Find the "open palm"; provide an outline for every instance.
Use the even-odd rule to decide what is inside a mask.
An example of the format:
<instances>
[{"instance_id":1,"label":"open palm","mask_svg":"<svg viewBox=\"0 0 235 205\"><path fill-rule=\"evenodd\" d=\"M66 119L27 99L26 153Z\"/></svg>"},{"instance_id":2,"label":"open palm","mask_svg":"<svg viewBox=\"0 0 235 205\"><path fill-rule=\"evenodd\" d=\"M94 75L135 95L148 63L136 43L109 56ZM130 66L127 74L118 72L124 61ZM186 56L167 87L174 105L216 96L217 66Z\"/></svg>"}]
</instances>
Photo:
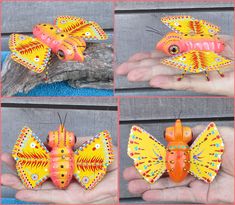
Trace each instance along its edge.
<instances>
[{"instance_id":1,"label":"open palm","mask_svg":"<svg viewBox=\"0 0 235 205\"><path fill-rule=\"evenodd\" d=\"M155 183L151 185L144 180L133 166L125 169L123 174L125 179L128 180L128 188L130 192L138 196L142 196L143 199L147 201L164 202L181 202L204 203L233 203L234 199L234 129L227 127L219 127L220 134L223 136L225 146L225 150L224 154L222 158L222 166L213 182L209 184L188 175L184 181L180 183L175 183L171 181L169 177L165 176L161 178ZM203 130L203 126L199 126L194 129L195 137Z\"/></svg>"},{"instance_id":2,"label":"open palm","mask_svg":"<svg viewBox=\"0 0 235 205\"><path fill-rule=\"evenodd\" d=\"M234 65L233 63L225 69L221 69L222 72L224 72L224 78L220 77L216 71L209 72L210 81L206 80L204 73L200 74L191 74L187 75L180 81L177 80L180 75L183 71L161 64L161 59L167 57L165 54L159 51L154 51L152 52L142 53L138 53L130 57L128 61L120 65L116 70L116 75L126 75L129 81L134 82L149 81L150 86L165 89L185 90L210 94L232 96L234 95ZM225 43L225 48L221 55L226 57L234 61L234 42L233 36L221 36Z\"/></svg>"},{"instance_id":3,"label":"open palm","mask_svg":"<svg viewBox=\"0 0 235 205\"><path fill-rule=\"evenodd\" d=\"M11 174L2 174L1 179L2 185L8 186L12 188L17 190L16 197L17 199L25 201L41 203L72 204L92 204L90 203L99 204L103 204L107 203L109 204L118 202L117 191L117 171L116 148L114 148L114 153L115 157L114 161L108 168L107 173L99 184L91 190L84 190L78 182L74 179L70 184L65 190L61 190L55 187L53 183L49 180L42 184L39 188L32 190L26 189L22 183L18 176ZM11 155L3 152L1 159L16 173L15 162ZM88 140L86 138L79 138L80 142Z\"/></svg>"}]
</instances>

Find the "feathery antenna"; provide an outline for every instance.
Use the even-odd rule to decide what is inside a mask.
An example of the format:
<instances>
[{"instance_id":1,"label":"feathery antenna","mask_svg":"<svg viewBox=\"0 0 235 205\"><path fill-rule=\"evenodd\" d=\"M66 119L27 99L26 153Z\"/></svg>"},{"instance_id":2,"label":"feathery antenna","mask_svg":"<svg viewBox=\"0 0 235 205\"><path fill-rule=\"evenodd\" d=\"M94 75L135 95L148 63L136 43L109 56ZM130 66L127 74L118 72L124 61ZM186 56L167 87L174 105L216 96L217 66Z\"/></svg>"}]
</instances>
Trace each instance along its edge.
<instances>
[{"instance_id":1,"label":"feathery antenna","mask_svg":"<svg viewBox=\"0 0 235 205\"><path fill-rule=\"evenodd\" d=\"M160 32L160 31L153 27L147 26L145 27L147 28L146 31L154 33L158 35L163 36L164 34Z\"/></svg>"}]
</instances>

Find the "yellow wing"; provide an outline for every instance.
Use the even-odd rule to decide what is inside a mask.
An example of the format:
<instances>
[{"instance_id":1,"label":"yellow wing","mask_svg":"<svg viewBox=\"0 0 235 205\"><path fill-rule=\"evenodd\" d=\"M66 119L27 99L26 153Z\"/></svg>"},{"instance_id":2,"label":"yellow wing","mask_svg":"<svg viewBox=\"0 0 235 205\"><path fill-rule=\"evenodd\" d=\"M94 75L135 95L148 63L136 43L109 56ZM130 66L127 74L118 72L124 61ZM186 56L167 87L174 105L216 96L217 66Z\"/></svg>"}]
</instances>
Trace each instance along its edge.
<instances>
[{"instance_id":1,"label":"yellow wing","mask_svg":"<svg viewBox=\"0 0 235 205\"><path fill-rule=\"evenodd\" d=\"M97 23L92 21L88 21L84 19L78 17L70 16L59 16L55 21L56 26L63 31L68 33L74 36L81 37L86 40L106 40L108 37L106 33L103 30Z\"/></svg>"},{"instance_id":2,"label":"yellow wing","mask_svg":"<svg viewBox=\"0 0 235 205\"><path fill-rule=\"evenodd\" d=\"M99 133L99 134L89 141L88 141L81 146L75 153L75 168L74 175L83 187L87 189L91 189L98 184L98 182L102 180L102 179L106 173L108 165L112 163L113 159L113 155L112 144L110 135L108 131L104 131Z\"/></svg>"},{"instance_id":3,"label":"yellow wing","mask_svg":"<svg viewBox=\"0 0 235 205\"><path fill-rule=\"evenodd\" d=\"M49 60L50 60L51 50L50 48L43 43L36 39L26 35L18 34L13 34L10 36L9 43L9 47L12 52L11 57L13 60L17 62L31 70L37 73L41 73L46 67Z\"/></svg>"},{"instance_id":4,"label":"yellow wing","mask_svg":"<svg viewBox=\"0 0 235 205\"><path fill-rule=\"evenodd\" d=\"M198 20L190 16L169 16L161 18L163 19L160 20L171 29L176 32L178 33L185 34L193 35L198 34L209 35L213 35L217 34L220 30L220 28L219 27L208 22L204 20Z\"/></svg>"},{"instance_id":5,"label":"yellow wing","mask_svg":"<svg viewBox=\"0 0 235 205\"><path fill-rule=\"evenodd\" d=\"M202 72L205 71L219 70L219 69L228 65L231 64L232 61L221 56L211 51L204 51L193 50L168 58L164 59L161 61L163 64L177 68L181 70L185 70L189 72L196 73Z\"/></svg>"},{"instance_id":6,"label":"yellow wing","mask_svg":"<svg viewBox=\"0 0 235 205\"><path fill-rule=\"evenodd\" d=\"M165 147L152 136L144 130L137 126L133 126L131 129L128 145L128 156L134 160L134 164L136 168L143 177L144 179L150 183L153 183L165 172L166 168L165 160L166 156L166 151Z\"/></svg>"},{"instance_id":7,"label":"yellow wing","mask_svg":"<svg viewBox=\"0 0 235 205\"><path fill-rule=\"evenodd\" d=\"M12 154L13 157L16 161L16 169L20 178L22 182L26 188L33 188L37 187L45 181L49 176L49 152L40 140L28 127L24 127L21 131L20 135L19 136L13 149Z\"/></svg>"},{"instance_id":8,"label":"yellow wing","mask_svg":"<svg viewBox=\"0 0 235 205\"><path fill-rule=\"evenodd\" d=\"M199 179L200 179L208 183L212 182L219 170L221 162L221 158L224 151L224 145L223 141L215 124L211 122L208 126L193 143L190 148L190 173Z\"/></svg>"}]
</instances>

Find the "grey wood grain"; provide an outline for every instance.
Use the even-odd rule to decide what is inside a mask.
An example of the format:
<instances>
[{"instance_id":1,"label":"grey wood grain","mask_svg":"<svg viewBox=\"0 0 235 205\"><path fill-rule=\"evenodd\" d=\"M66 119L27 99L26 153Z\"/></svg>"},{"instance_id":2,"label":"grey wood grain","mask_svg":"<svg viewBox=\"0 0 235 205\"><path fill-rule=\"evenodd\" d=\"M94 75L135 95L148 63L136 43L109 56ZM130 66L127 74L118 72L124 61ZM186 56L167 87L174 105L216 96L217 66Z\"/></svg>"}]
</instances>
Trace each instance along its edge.
<instances>
[{"instance_id":1,"label":"grey wood grain","mask_svg":"<svg viewBox=\"0 0 235 205\"><path fill-rule=\"evenodd\" d=\"M146 120L169 119L175 119L179 117L185 119L194 119L224 117L233 117L234 109L233 102L234 102L233 98L145 98L141 97L139 98L121 98L120 103L120 117L121 121L136 120Z\"/></svg>"},{"instance_id":2,"label":"grey wood grain","mask_svg":"<svg viewBox=\"0 0 235 205\"><path fill-rule=\"evenodd\" d=\"M121 130L120 134L121 140L120 150L121 148L120 165L120 198L138 197L138 195L134 195L130 194L127 188L127 183L123 178L122 176L124 169L133 165L133 160L128 157L127 154L127 147L130 130L133 124L127 124L119 126ZM166 143L163 137L163 133L165 128L168 126L172 126L173 125L172 121L171 123L167 122L169 123L158 123L136 124L141 127L158 139L162 144L166 145ZM197 122L193 122L193 118L191 122L183 122L184 125L187 126L193 127L197 125L203 125L206 127L209 123L210 121ZM233 127L234 123L234 121L215 121L215 122L218 127L221 126L226 126ZM155 202L158 203L162 203L160 202Z\"/></svg>"},{"instance_id":3,"label":"grey wood grain","mask_svg":"<svg viewBox=\"0 0 235 205\"><path fill-rule=\"evenodd\" d=\"M56 130L59 124L59 120L57 114L58 111L63 118L67 112L68 114L65 126L67 130L73 131L78 138L84 136L93 136L106 129L111 133L113 144L117 145L117 111L101 110L72 110L66 109L26 108L8 108L4 107L2 110L2 148L3 152L11 152L21 128L26 125L30 127L37 136L43 141L45 141L47 135L50 130ZM10 197L14 197L15 191L6 187L2 189L2 198ZM3 164L2 173L10 173L9 169ZM92 97L90 100L92 101Z\"/></svg>"},{"instance_id":4,"label":"grey wood grain","mask_svg":"<svg viewBox=\"0 0 235 205\"><path fill-rule=\"evenodd\" d=\"M53 23L56 17L62 15L67 15L78 16L90 20L95 21L101 25L105 29L113 29L113 6L112 2L67 2L69 3L61 2L2 2L2 33L23 32L31 32L34 25L38 23Z\"/></svg>"},{"instance_id":5,"label":"grey wood grain","mask_svg":"<svg viewBox=\"0 0 235 205\"><path fill-rule=\"evenodd\" d=\"M2 103L7 104L11 103L12 104L21 104L25 104L25 106L28 106L28 104L33 104L38 105L36 104L45 105L64 105L68 107L68 109L70 105L84 106L96 106L97 108L100 106L115 107L117 106L117 100L116 98L106 97L91 97L93 98L87 97L60 97L58 101L58 97L46 97L42 98L36 97L29 97L31 98L25 97L11 97L9 98L4 98L2 99Z\"/></svg>"},{"instance_id":6,"label":"grey wood grain","mask_svg":"<svg viewBox=\"0 0 235 205\"><path fill-rule=\"evenodd\" d=\"M218 8L233 7L233 1L226 1L228 2L220 1L213 2L207 1L201 1L199 2L119 2L115 3L115 11L132 10L140 10L159 9L185 9L194 8L192 9L199 8Z\"/></svg>"},{"instance_id":7,"label":"grey wood grain","mask_svg":"<svg viewBox=\"0 0 235 205\"><path fill-rule=\"evenodd\" d=\"M164 16L171 15L191 15L195 17L195 18L204 19L217 25L221 27L221 34L233 35L233 23L231 23L233 20L233 11L224 11L222 10L217 12L211 11L202 12L198 11L186 11L178 13L176 12L171 13L158 12L136 13L121 13L115 15L115 43L116 63L119 64L127 60L129 57L138 52L141 52L154 50L155 44L163 37L158 35L146 31L146 26L152 26L156 28L165 34L170 31L165 25L161 23L160 18ZM122 89L125 96L125 89L144 88L149 88L148 82L144 82L132 83L128 82L126 77L115 76L116 87L120 95L122 94ZM148 89L144 92L148 95ZM156 95L161 95L159 91ZM181 95L177 93L176 91L175 95ZM135 92L132 93L135 94Z\"/></svg>"}]
</instances>

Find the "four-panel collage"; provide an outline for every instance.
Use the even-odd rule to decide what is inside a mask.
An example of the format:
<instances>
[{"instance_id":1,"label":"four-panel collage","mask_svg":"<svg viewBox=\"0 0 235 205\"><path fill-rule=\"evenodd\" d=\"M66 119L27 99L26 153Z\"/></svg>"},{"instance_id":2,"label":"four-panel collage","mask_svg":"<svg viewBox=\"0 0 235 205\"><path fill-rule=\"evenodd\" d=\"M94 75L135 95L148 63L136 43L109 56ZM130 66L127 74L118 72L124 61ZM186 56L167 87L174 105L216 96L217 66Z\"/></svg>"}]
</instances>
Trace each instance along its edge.
<instances>
[{"instance_id":1,"label":"four-panel collage","mask_svg":"<svg viewBox=\"0 0 235 205\"><path fill-rule=\"evenodd\" d=\"M1 204L234 204L234 2L230 0L180 1L171 0L133 1L104 0L98 1L83 0L39 1L1 0L1 106L0 119L1 135Z\"/></svg>"}]
</instances>

